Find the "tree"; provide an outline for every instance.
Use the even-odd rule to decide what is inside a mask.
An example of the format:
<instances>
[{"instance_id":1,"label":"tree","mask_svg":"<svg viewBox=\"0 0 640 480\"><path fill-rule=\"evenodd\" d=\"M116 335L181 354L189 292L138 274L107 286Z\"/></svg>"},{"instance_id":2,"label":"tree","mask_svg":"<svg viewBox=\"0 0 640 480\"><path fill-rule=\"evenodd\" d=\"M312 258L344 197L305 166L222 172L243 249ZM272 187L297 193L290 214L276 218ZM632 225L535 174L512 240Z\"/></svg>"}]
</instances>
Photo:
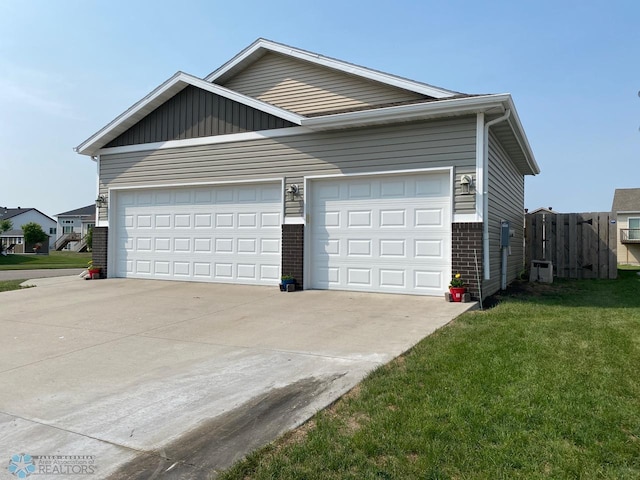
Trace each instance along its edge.
<instances>
[{"instance_id":1,"label":"tree","mask_svg":"<svg viewBox=\"0 0 640 480\"><path fill-rule=\"evenodd\" d=\"M91 251L92 249L92 243L93 231L93 227L90 227L85 238L88 250Z\"/></svg>"},{"instance_id":2,"label":"tree","mask_svg":"<svg viewBox=\"0 0 640 480\"><path fill-rule=\"evenodd\" d=\"M25 244L30 245L34 245L38 243L45 242L48 238L47 234L45 233L40 225L34 222L30 222L22 226L22 228Z\"/></svg>"},{"instance_id":3,"label":"tree","mask_svg":"<svg viewBox=\"0 0 640 480\"><path fill-rule=\"evenodd\" d=\"M3 233L12 229L13 227L11 220L7 219L0 221L0 233Z\"/></svg>"}]
</instances>

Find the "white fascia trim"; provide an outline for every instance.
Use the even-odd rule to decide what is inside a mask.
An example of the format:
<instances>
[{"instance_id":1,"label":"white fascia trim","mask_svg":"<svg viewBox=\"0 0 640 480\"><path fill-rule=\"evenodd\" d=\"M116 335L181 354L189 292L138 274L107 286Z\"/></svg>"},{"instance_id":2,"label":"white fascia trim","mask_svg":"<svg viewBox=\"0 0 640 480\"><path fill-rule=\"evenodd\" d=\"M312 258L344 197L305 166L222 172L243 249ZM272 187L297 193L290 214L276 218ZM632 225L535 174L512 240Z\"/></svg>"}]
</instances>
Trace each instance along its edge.
<instances>
[{"instance_id":1,"label":"white fascia trim","mask_svg":"<svg viewBox=\"0 0 640 480\"><path fill-rule=\"evenodd\" d=\"M286 128L221 135L188 139L167 141L106 148L101 149L97 152L104 155L167 149L173 148L198 146L247 141L290 136L313 133L313 130L305 127L292 127Z\"/></svg>"},{"instance_id":2,"label":"white fascia trim","mask_svg":"<svg viewBox=\"0 0 640 480\"><path fill-rule=\"evenodd\" d=\"M536 160L523 127L511 96L509 96L507 107L511 112L508 122L511 126L515 134L516 139L520 147L525 154L526 159L529 166L534 175L540 174L540 168Z\"/></svg>"},{"instance_id":3,"label":"white fascia trim","mask_svg":"<svg viewBox=\"0 0 640 480\"><path fill-rule=\"evenodd\" d=\"M246 179L240 180L218 181L195 182L181 183L154 184L152 185L137 185L115 186L109 187L109 199L110 201L112 191L117 192L121 191L134 190L159 189L166 188L198 187L207 186L242 184L269 183L280 183L284 186L284 177L266 177L264 178Z\"/></svg>"},{"instance_id":4,"label":"white fascia trim","mask_svg":"<svg viewBox=\"0 0 640 480\"><path fill-rule=\"evenodd\" d=\"M442 116L467 113L472 114L497 108L501 111L505 111L505 102L509 99L509 95L490 95L486 96L471 97L391 107L308 118L303 118L301 125L315 130L319 130L386 123L397 121L408 121L432 118L436 116Z\"/></svg>"},{"instance_id":5,"label":"white fascia trim","mask_svg":"<svg viewBox=\"0 0 640 480\"><path fill-rule=\"evenodd\" d=\"M452 167L429 167L425 168L412 169L398 170L379 171L373 172L351 173L344 173L320 175L305 176L304 179L313 180L334 178L357 177L365 177L385 175L399 175L411 173L450 172L452 171Z\"/></svg>"},{"instance_id":6,"label":"white fascia trim","mask_svg":"<svg viewBox=\"0 0 640 480\"><path fill-rule=\"evenodd\" d=\"M419 82L415 82L404 78L370 69L289 46L264 39L259 39L235 57L207 76L206 81L213 82L262 49L275 52L354 75L389 85L436 98L444 98L452 96L458 93Z\"/></svg>"},{"instance_id":7,"label":"white fascia trim","mask_svg":"<svg viewBox=\"0 0 640 480\"><path fill-rule=\"evenodd\" d=\"M305 218L303 217L284 217L284 224L300 224L304 225L305 223Z\"/></svg>"},{"instance_id":8,"label":"white fascia trim","mask_svg":"<svg viewBox=\"0 0 640 480\"><path fill-rule=\"evenodd\" d=\"M157 87L146 96L127 109L127 110L118 116L105 126L74 149L77 153L91 155L95 152L89 150L96 142L132 117L136 113L143 108L151 103L177 82L182 72L177 72L173 76Z\"/></svg>"},{"instance_id":9,"label":"white fascia trim","mask_svg":"<svg viewBox=\"0 0 640 480\"><path fill-rule=\"evenodd\" d=\"M123 129L121 133L136 123L156 107L168 100L164 94L179 86L180 90L189 85L194 86L229 99L300 125L302 117L291 112L261 101L238 93L223 87L208 82L183 72L177 72L173 76L89 138L74 149L78 154L95 155L94 146L117 129ZM144 115L138 115L140 111L144 111Z\"/></svg>"}]
</instances>

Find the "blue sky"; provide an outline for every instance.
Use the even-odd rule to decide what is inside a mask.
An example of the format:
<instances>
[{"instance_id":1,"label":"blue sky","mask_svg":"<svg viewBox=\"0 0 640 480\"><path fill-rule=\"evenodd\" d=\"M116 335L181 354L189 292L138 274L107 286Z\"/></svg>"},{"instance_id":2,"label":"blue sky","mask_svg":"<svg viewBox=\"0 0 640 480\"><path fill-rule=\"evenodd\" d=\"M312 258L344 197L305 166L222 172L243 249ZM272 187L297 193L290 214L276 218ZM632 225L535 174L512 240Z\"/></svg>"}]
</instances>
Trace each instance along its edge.
<instances>
[{"instance_id":1,"label":"blue sky","mask_svg":"<svg viewBox=\"0 0 640 480\"><path fill-rule=\"evenodd\" d=\"M369 67L465 93L511 93L542 173L526 180L526 207L550 206L559 211L572 212L610 210L614 188L640 187L640 27L640 2L634 1L428 1L241 1L51 1L0 2L0 206L35 207L50 215L92 203L96 195L95 163L72 149L178 70L204 77L256 39L262 37Z\"/></svg>"}]
</instances>

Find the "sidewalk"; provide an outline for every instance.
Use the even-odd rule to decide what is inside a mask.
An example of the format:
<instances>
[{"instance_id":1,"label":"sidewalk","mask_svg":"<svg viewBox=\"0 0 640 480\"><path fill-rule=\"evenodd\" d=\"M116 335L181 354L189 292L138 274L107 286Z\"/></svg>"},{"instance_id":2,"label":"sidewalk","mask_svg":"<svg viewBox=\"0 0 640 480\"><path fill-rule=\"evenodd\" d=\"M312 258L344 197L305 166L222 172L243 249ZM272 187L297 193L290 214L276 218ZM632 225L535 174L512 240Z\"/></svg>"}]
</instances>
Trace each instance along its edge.
<instances>
[{"instance_id":1,"label":"sidewalk","mask_svg":"<svg viewBox=\"0 0 640 480\"><path fill-rule=\"evenodd\" d=\"M26 270L8 270L0 271L0 280L32 279L78 275L86 269L83 268L73 268L69 269L48 269Z\"/></svg>"}]
</instances>

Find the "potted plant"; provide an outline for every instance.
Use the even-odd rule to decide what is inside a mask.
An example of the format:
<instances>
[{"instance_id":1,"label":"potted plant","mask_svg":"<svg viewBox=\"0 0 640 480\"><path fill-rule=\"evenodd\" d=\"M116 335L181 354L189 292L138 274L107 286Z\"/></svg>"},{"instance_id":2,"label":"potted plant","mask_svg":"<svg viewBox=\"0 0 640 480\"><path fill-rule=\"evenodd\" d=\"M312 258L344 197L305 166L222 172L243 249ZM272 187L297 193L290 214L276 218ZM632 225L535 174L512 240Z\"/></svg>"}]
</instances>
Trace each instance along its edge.
<instances>
[{"instance_id":1,"label":"potted plant","mask_svg":"<svg viewBox=\"0 0 640 480\"><path fill-rule=\"evenodd\" d=\"M88 266L87 269L89 274L88 278L92 279L97 278L99 278L99 276L101 269L100 267L95 267L93 266L93 262L92 260L88 262Z\"/></svg>"},{"instance_id":2,"label":"potted plant","mask_svg":"<svg viewBox=\"0 0 640 480\"><path fill-rule=\"evenodd\" d=\"M461 277L461 273L456 273L450 282L449 289L451 296L453 302L461 302L466 289L464 286L464 282Z\"/></svg>"},{"instance_id":3,"label":"potted plant","mask_svg":"<svg viewBox=\"0 0 640 480\"><path fill-rule=\"evenodd\" d=\"M290 274L285 274L281 276L280 290L283 291L288 291L288 285L293 285L295 286L296 281L294 277Z\"/></svg>"}]
</instances>

